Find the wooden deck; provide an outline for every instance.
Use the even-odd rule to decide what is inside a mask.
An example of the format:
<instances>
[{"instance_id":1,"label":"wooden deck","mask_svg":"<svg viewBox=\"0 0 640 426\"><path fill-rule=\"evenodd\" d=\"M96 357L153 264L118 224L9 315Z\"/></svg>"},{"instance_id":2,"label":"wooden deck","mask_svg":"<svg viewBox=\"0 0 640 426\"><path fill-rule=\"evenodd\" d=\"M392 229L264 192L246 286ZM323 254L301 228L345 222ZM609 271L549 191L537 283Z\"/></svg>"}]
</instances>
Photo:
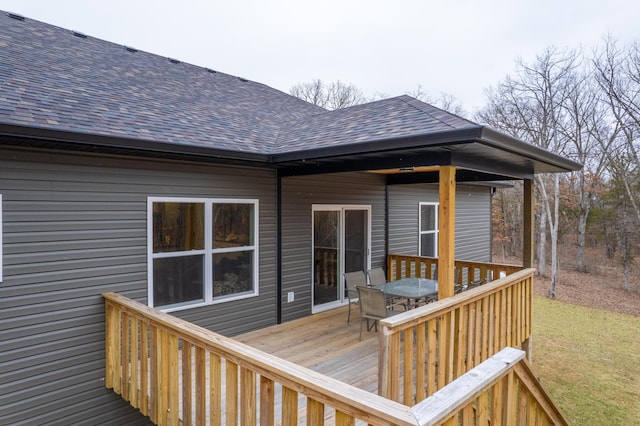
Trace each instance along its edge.
<instances>
[{"instance_id":1,"label":"wooden deck","mask_svg":"<svg viewBox=\"0 0 640 426\"><path fill-rule=\"evenodd\" d=\"M377 393L378 381L378 339L375 329L368 332L364 324L362 341L359 340L360 320L357 304L351 307L351 321L347 325L347 307L342 307L234 337L234 339L261 350L372 393Z\"/></svg>"}]
</instances>

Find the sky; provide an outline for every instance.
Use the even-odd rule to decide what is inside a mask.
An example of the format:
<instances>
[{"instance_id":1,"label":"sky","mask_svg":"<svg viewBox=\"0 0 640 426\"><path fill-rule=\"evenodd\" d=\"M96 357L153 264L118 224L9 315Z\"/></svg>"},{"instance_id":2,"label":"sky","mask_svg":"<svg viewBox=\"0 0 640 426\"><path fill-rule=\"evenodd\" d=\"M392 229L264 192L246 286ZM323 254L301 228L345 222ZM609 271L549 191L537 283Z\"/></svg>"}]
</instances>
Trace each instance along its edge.
<instances>
[{"instance_id":1,"label":"sky","mask_svg":"<svg viewBox=\"0 0 640 426\"><path fill-rule=\"evenodd\" d=\"M640 40L640 0L438 0L317 0L313 2L302 0L181 0L0 0L0 10L9 11L98 38L256 81L286 92L294 85L318 79L328 83L338 80L355 85L368 97L391 97L421 90L436 99L442 92L453 95L467 112L471 113L486 103L485 90L514 72L517 57L529 63L547 47L592 49L608 33L624 43Z\"/></svg>"}]
</instances>

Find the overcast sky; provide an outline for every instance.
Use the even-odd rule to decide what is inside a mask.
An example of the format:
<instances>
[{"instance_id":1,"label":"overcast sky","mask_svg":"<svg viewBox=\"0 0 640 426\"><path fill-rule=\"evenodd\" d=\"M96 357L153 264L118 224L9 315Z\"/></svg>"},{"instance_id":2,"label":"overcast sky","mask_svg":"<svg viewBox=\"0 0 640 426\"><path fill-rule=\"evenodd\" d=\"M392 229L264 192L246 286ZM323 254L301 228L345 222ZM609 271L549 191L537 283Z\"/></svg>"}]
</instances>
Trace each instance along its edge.
<instances>
[{"instance_id":1,"label":"overcast sky","mask_svg":"<svg viewBox=\"0 0 640 426\"><path fill-rule=\"evenodd\" d=\"M264 83L288 93L293 84L319 78L326 82L338 80L356 85L369 97L379 92L393 97L421 88L435 98L442 92L455 96L469 113L485 104L484 90L514 71L514 60L519 57L529 61L549 46L590 48L599 42L604 34L610 33L622 42L640 41L640 0L526 0L447 0L434 1L402 0L318 0L314 2L299 0L181 0L0 0L0 9L84 33L88 35Z\"/></svg>"}]
</instances>

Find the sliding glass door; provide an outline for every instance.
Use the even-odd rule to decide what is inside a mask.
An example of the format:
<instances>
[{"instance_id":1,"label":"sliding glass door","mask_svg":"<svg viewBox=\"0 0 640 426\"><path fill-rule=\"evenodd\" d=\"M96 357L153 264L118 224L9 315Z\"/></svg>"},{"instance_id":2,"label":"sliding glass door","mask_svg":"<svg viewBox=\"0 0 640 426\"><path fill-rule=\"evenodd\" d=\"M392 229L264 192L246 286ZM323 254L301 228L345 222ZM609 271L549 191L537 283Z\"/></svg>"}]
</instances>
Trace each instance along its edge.
<instances>
[{"instance_id":1,"label":"sliding glass door","mask_svg":"<svg viewBox=\"0 0 640 426\"><path fill-rule=\"evenodd\" d=\"M315 205L313 211L313 312L319 311L340 305L345 302L343 273L361 270L366 271L370 264L370 206L351 206Z\"/></svg>"}]
</instances>

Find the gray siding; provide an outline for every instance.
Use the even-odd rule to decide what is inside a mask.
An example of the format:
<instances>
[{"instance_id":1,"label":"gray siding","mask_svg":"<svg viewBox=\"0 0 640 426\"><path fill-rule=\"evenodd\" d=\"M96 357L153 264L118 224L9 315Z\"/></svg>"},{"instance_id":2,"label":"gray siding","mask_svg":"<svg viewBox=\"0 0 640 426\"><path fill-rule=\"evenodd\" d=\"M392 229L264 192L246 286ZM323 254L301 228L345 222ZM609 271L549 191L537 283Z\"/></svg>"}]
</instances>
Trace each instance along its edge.
<instances>
[{"instance_id":1,"label":"gray siding","mask_svg":"<svg viewBox=\"0 0 640 426\"><path fill-rule=\"evenodd\" d=\"M4 280L0 285L0 340L2 344L0 359L0 424L28 423L33 424L144 424L146 420L112 392L104 389L104 312L102 292L114 291L146 304L147 294L147 248L146 221L148 196L178 196L258 198L260 203L260 296L239 301L180 311L173 314L224 334L234 334L276 323L276 222L275 173L267 170L100 157L68 155L59 153L38 153L0 148L0 192L3 196Z\"/></svg>"},{"instance_id":2,"label":"gray siding","mask_svg":"<svg viewBox=\"0 0 640 426\"><path fill-rule=\"evenodd\" d=\"M287 321L311 314L312 260L311 236L312 230L312 204L354 204L371 206L371 251L372 267L385 266L385 177L377 175L362 173L341 173L341 174L283 178L282 183L282 261L283 265L282 276L282 320ZM287 303L286 296L289 291L295 292L295 302Z\"/></svg>"},{"instance_id":3,"label":"gray siding","mask_svg":"<svg viewBox=\"0 0 640 426\"><path fill-rule=\"evenodd\" d=\"M455 255L457 259L480 261L491 261L491 196L489 187L458 185L456 196L456 216ZM438 184L416 184L414 185L395 185L389 187L389 253L412 255L418 255L418 236L419 202L439 202Z\"/></svg>"}]
</instances>

